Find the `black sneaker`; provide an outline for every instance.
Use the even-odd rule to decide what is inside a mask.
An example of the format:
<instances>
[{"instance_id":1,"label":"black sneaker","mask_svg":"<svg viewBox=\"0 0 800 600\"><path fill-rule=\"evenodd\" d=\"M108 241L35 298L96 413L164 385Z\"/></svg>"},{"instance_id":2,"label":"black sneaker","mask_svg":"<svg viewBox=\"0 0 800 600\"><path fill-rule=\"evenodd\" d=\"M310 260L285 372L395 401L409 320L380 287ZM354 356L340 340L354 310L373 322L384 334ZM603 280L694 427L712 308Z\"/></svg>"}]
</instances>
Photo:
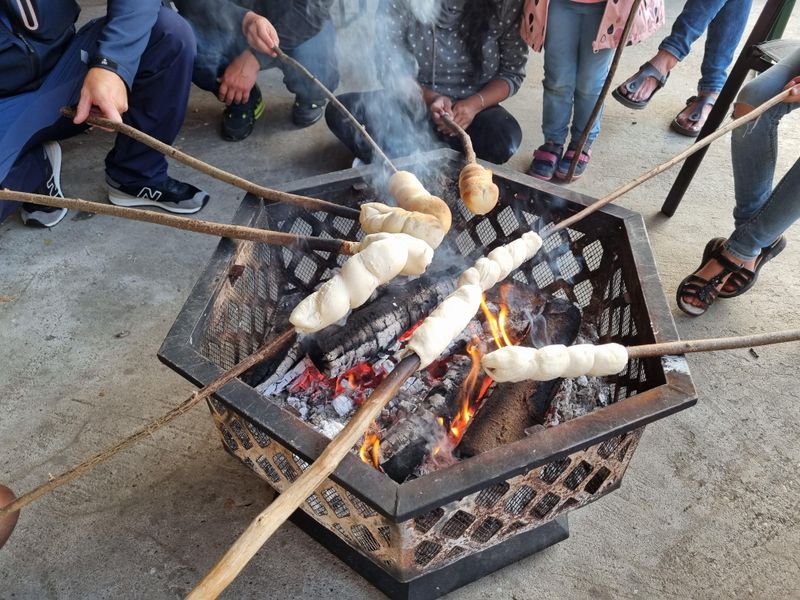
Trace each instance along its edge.
<instances>
[{"instance_id":1,"label":"black sneaker","mask_svg":"<svg viewBox=\"0 0 800 600\"><path fill-rule=\"evenodd\" d=\"M223 138L229 141L240 141L248 137L254 129L255 121L263 115L265 107L260 90L258 85L254 85L250 92L247 103L237 104L232 104L226 107L223 113L221 132Z\"/></svg>"},{"instance_id":2,"label":"black sneaker","mask_svg":"<svg viewBox=\"0 0 800 600\"><path fill-rule=\"evenodd\" d=\"M53 197L64 197L61 188L60 182L62 155L60 145L56 142L47 142L43 144L44 153L47 163L49 172L45 182L35 192ZM32 227L53 227L63 220L68 213L67 209L28 203L23 203L20 213L23 224Z\"/></svg>"},{"instance_id":3,"label":"black sneaker","mask_svg":"<svg viewBox=\"0 0 800 600\"><path fill-rule=\"evenodd\" d=\"M299 127L307 127L317 122L323 115L327 104L327 100L323 101L307 101L296 97L292 111L292 120L295 125Z\"/></svg>"},{"instance_id":4,"label":"black sneaker","mask_svg":"<svg viewBox=\"0 0 800 600\"><path fill-rule=\"evenodd\" d=\"M200 211L209 199L209 194L190 184L176 180L170 177L162 184L146 186L125 186L118 183L106 175L109 202L115 205L129 207L144 207L148 206L157 207L172 213L191 214Z\"/></svg>"}]
</instances>

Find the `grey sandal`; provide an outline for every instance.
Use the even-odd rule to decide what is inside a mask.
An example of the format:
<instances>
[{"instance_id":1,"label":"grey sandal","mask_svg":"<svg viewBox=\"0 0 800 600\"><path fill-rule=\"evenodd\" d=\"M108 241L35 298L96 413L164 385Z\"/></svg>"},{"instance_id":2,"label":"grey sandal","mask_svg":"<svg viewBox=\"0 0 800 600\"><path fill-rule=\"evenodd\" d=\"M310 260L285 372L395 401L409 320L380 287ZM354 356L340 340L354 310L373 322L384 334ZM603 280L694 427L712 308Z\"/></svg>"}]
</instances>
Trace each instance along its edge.
<instances>
[{"instance_id":1,"label":"grey sandal","mask_svg":"<svg viewBox=\"0 0 800 600\"><path fill-rule=\"evenodd\" d=\"M649 62L645 62L640 68L633 78L613 90L612 96L621 103L629 108L640 110L645 108L654 95L665 85L669 77L669 73L663 74ZM637 101L631 100L628 95L635 93L650 76L656 81L656 87L650 95L645 99Z\"/></svg>"},{"instance_id":2,"label":"grey sandal","mask_svg":"<svg viewBox=\"0 0 800 600\"><path fill-rule=\"evenodd\" d=\"M697 137L705 122L707 116L704 112L706 106L714 106L716 98L711 96L691 96L686 102L687 107L696 102L694 110L688 117L689 120L697 129L684 127L678 121L678 117L686 110L685 108L674 118L669 127L675 132L688 137Z\"/></svg>"}]
</instances>

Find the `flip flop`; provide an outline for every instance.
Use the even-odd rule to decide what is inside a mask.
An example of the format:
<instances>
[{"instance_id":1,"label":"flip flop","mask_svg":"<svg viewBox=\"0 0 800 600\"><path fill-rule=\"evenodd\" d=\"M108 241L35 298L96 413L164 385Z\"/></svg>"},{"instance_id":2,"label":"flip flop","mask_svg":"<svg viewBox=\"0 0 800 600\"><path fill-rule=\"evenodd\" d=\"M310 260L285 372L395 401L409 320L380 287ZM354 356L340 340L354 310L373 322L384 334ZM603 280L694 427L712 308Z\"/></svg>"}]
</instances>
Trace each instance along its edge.
<instances>
[{"instance_id":1,"label":"flip flop","mask_svg":"<svg viewBox=\"0 0 800 600\"><path fill-rule=\"evenodd\" d=\"M697 137L706 120L707 116L704 112L706 106L714 106L716 98L711 96L691 96L686 102L687 107L696 102L695 110L687 117L691 123L696 125L696 129L685 127L678 122L678 117L687 109L685 108L671 121L670 128L675 132L688 137Z\"/></svg>"},{"instance_id":2,"label":"flip flop","mask_svg":"<svg viewBox=\"0 0 800 600\"><path fill-rule=\"evenodd\" d=\"M630 80L614 89L611 94L615 99L627 107L638 110L644 109L652 98L666 83L669 77L670 73L663 74L648 61L641 66L636 74ZM656 87L648 98L637 101L629 100L628 95L636 92L642 85L649 76L656 80Z\"/></svg>"}]
</instances>

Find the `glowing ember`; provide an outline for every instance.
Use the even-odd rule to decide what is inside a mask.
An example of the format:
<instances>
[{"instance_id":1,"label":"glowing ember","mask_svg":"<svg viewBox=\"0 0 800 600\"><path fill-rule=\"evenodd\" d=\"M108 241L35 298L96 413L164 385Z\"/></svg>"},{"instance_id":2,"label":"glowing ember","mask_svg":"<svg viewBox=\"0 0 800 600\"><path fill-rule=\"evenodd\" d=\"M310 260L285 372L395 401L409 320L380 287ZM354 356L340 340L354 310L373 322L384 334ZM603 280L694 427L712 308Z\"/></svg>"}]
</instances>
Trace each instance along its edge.
<instances>
[{"instance_id":1,"label":"glowing ember","mask_svg":"<svg viewBox=\"0 0 800 600\"><path fill-rule=\"evenodd\" d=\"M337 378L335 384L335 394L337 395L355 390L358 391L356 401L360 404L365 398L365 388L374 388L380 383L383 378L383 374L377 374L368 363L364 362L358 364L347 371Z\"/></svg>"}]
</instances>

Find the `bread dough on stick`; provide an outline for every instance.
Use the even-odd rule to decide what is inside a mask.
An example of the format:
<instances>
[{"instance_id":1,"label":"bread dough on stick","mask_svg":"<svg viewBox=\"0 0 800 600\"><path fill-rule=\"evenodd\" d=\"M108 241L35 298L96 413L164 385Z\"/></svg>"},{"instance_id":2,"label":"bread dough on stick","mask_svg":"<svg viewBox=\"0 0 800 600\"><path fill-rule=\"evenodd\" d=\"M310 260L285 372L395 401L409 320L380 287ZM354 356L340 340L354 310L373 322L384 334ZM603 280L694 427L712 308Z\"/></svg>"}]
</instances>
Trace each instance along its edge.
<instances>
[{"instance_id":1,"label":"bread dough on stick","mask_svg":"<svg viewBox=\"0 0 800 600\"><path fill-rule=\"evenodd\" d=\"M399 206L409 211L420 212L432 215L439 221L444 229L445 233L449 231L452 223L452 214L447 204L440 198L429 193L415 175L407 171L398 171L391 176L388 186L390 194L394 197Z\"/></svg>"},{"instance_id":2,"label":"bread dough on stick","mask_svg":"<svg viewBox=\"0 0 800 600\"><path fill-rule=\"evenodd\" d=\"M461 197L465 205L472 213L480 215L486 214L496 206L499 196L499 189L492 179L492 171L476 163L469 163L461 171L459 177L459 189Z\"/></svg>"},{"instance_id":3,"label":"bread dough on stick","mask_svg":"<svg viewBox=\"0 0 800 600\"><path fill-rule=\"evenodd\" d=\"M318 289L300 302L291 313L289 320L299 331L307 333L319 331L346 316L349 311L365 303L378 286L386 283L398 275L408 261L408 253L404 246L395 244L392 240L380 240L372 243L369 247L347 259L342 268L340 273L335 275Z\"/></svg>"},{"instance_id":4,"label":"bread dough on stick","mask_svg":"<svg viewBox=\"0 0 800 600\"><path fill-rule=\"evenodd\" d=\"M466 327L479 309L482 297L482 290L478 285L467 284L459 287L439 304L413 333L406 348L414 352L420 357L420 369L424 368L431 364Z\"/></svg>"},{"instance_id":5,"label":"bread dough on stick","mask_svg":"<svg viewBox=\"0 0 800 600\"><path fill-rule=\"evenodd\" d=\"M434 252L432 247L425 241L403 233L396 233L380 232L365 236L359 245L359 251L362 251L374 243L381 240L390 240L395 244L404 246L408 253L408 257L406 265L400 273L402 275L419 275L423 274L432 261Z\"/></svg>"},{"instance_id":6,"label":"bread dough on stick","mask_svg":"<svg viewBox=\"0 0 800 600\"><path fill-rule=\"evenodd\" d=\"M458 281L458 286L469 283L479 285L485 291L489 289L536 254L542 245L542 241L539 235L533 232L527 232L519 238L509 243L494 249L488 255L477 260L474 266L464 271Z\"/></svg>"},{"instance_id":7,"label":"bread dough on stick","mask_svg":"<svg viewBox=\"0 0 800 600\"><path fill-rule=\"evenodd\" d=\"M508 346L486 354L481 361L482 367L491 378L498 382L518 382L526 380L544 381L564 377L576 377L581 375L602 376L616 374L624 369L628 361L628 354L625 347L615 343L594 346L586 344L568 347L558 345L546 346L541 349L517 346Z\"/></svg>"},{"instance_id":8,"label":"bread dough on stick","mask_svg":"<svg viewBox=\"0 0 800 600\"><path fill-rule=\"evenodd\" d=\"M382 232L395 233L404 233L424 241L434 249L438 248L447 232L434 216L423 213L409 211L399 207L393 207L380 203L365 203L360 206L361 214L359 220L363 230L369 234Z\"/></svg>"}]
</instances>

